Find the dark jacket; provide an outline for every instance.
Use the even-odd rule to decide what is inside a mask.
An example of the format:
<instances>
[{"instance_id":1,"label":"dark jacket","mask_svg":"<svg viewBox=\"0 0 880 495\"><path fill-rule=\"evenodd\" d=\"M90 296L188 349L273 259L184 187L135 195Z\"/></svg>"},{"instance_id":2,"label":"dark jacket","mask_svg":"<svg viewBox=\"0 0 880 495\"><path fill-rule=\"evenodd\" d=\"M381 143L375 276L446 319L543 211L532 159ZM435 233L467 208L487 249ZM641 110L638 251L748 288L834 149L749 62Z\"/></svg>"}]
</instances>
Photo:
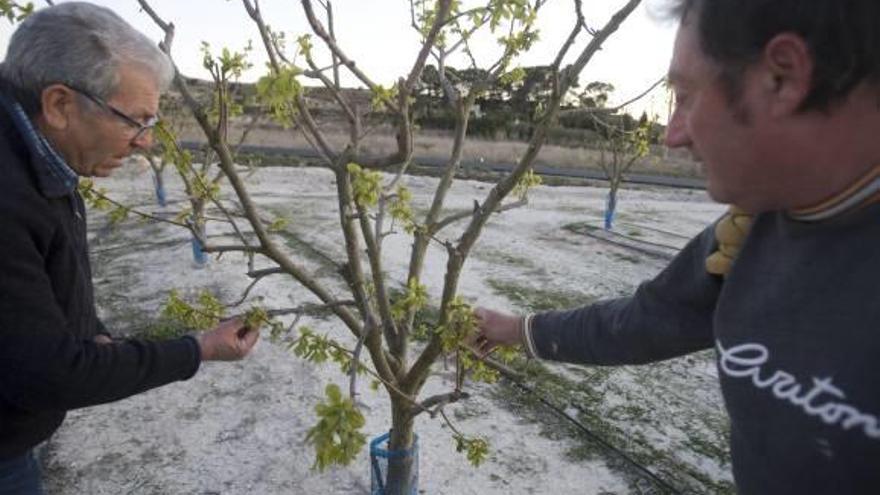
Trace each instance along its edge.
<instances>
[{"instance_id":1,"label":"dark jacket","mask_svg":"<svg viewBox=\"0 0 880 495\"><path fill-rule=\"evenodd\" d=\"M61 424L67 410L114 401L175 381L188 379L197 371L200 361L198 343L190 337L161 342L130 340L109 345L95 344L92 337L104 330L96 315L87 246L85 212L80 195L64 185L46 161L32 152L6 110L0 105L0 176L3 186L0 196L0 461L16 457L49 437Z\"/></svg>"}]
</instances>

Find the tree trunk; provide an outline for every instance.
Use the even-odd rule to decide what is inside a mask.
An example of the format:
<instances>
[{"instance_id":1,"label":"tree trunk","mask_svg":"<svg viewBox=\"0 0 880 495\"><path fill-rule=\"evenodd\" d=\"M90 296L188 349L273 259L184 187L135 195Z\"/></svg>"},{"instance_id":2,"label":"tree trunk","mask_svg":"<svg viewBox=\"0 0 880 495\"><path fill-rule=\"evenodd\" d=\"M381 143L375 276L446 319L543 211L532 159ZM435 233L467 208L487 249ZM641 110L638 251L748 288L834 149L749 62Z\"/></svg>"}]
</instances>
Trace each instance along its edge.
<instances>
[{"instance_id":1,"label":"tree trunk","mask_svg":"<svg viewBox=\"0 0 880 495\"><path fill-rule=\"evenodd\" d=\"M613 223L616 210L617 196L618 187L612 183L607 196L604 220L604 229L609 231L613 229Z\"/></svg>"},{"instance_id":2,"label":"tree trunk","mask_svg":"<svg viewBox=\"0 0 880 495\"><path fill-rule=\"evenodd\" d=\"M199 266L204 266L207 262L207 256L203 249L202 243L198 238L206 239L206 233L204 215L204 201L192 201L193 212L191 220L194 228L198 233L198 237L194 234L191 241L194 262Z\"/></svg>"},{"instance_id":3,"label":"tree trunk","mask_svg":"<svg viewBox=\"0 0 880 495\"><path fill-rule=\"evenodd\" d=\"M414 495L418 493L418 469L417 452L413 450L414 436L413 430L414 424L410 409L401 399L395 397L392 401L392 428L388 445L389 454L384 495Z\"/></svg>"},{"instance_id":4,"label":"tree trunk","mask_svg":"<svg viewBox=\"0 0 880 495\"><path fill-rule=\"evenodd\" d=\"M155 159L153 156L148 158L153 174L156 198L160 207L165 207L167 204L167 197L164 183L163 168L156 164Z\"/></svg>"}]
</instances>

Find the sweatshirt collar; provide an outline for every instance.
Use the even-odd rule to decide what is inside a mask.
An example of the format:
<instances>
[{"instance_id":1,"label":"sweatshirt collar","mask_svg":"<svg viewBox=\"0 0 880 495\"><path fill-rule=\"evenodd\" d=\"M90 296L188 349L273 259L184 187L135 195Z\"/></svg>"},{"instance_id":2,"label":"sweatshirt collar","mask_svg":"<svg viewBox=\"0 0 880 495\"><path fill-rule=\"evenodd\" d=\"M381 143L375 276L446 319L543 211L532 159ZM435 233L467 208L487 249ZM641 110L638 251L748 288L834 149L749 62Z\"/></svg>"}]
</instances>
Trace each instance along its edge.
<instances>
[{"instance_id":1,"label":"sweatshirt collar","mask_svg":"<svg viewBox=\"0 0 880 495\"><path fill-rule=\"evenodd\" d=\"M812 222L821 221L863 208L880 200L880 163L843 191L813 206L789 211L788 216L796 221Z\"/></svg>"}]
</instances>

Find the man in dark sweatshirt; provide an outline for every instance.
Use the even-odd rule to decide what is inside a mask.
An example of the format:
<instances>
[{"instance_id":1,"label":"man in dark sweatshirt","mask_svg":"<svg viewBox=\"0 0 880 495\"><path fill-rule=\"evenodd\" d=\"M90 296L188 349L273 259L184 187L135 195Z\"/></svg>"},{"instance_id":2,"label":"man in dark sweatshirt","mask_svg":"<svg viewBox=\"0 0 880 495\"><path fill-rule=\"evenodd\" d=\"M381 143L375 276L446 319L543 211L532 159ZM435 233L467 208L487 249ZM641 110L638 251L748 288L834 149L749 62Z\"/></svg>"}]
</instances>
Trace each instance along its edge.
<instances>
[{"instance_id":1,"label":"man in dark sweatshirt","mask_svg":"<svg viewBox=\"0 0 880 495\"><path fill-rule=\"evenodd\" d=\"M880 167L880 2L869 0L677 0L680 24L668 77L678 100L667 130L666 145L689 149L704 168L711 197L737 207L691 242L657 277L641 285L632 296L600 302L583 308L517 317L485 309L478 310L481 330L477 342L485 353L497 344L523 344L530 355L543 359L599 365L635 364L666 359L702 349L715 348L721 387L731 422L730 439L735 483L742 494L819 494L880 493Z\"/></svg>"},{"instance_id":2,"label":"man in dark sweatshirt","mask_svg":"<svg viewBox=\"0 0 880 495\"><path fill-rule=\"evenodd\" d=\"M246 356L257 340L257 330L245 328L240 320L230 320L199 336L159 342L135 340L112 341L96 315L87 246L85 211L77 190L78 176L99 177L109 176L132 151L151 146L160 95L173 77L173 67L155 44L108 9L85 3L71 2L40 10L26 19L11 37L5 61L0 66L0 175L3 179L3 192L0 196L0 434L0 494L42 494L39 470L31 450L51 435L62 422L67 410L118 400L169 383L190 378L205 360L236 360Z\"/></svg>"}]
</instances>

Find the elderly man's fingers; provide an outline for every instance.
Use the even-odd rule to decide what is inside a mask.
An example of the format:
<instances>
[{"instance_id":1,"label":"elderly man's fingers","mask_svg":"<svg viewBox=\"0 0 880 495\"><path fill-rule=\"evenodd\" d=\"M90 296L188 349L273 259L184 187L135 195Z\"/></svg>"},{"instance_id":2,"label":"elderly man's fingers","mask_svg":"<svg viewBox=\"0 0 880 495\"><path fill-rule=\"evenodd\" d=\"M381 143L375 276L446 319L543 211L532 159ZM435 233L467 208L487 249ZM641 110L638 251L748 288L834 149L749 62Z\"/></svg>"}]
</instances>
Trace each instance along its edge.
<instances>
[{"instance_id":1,"label":"elderly man's fingers","mask_svg":"<svg viewBox=\"0 0 880 495\"><path fill-rule=\"evenodd\" d=\"M259 329L250 329L246 327L246 332L241 336L241 340L247 353L250 351L256 343L259 338L260 333Z\"/></svg>"}]
</instances>

